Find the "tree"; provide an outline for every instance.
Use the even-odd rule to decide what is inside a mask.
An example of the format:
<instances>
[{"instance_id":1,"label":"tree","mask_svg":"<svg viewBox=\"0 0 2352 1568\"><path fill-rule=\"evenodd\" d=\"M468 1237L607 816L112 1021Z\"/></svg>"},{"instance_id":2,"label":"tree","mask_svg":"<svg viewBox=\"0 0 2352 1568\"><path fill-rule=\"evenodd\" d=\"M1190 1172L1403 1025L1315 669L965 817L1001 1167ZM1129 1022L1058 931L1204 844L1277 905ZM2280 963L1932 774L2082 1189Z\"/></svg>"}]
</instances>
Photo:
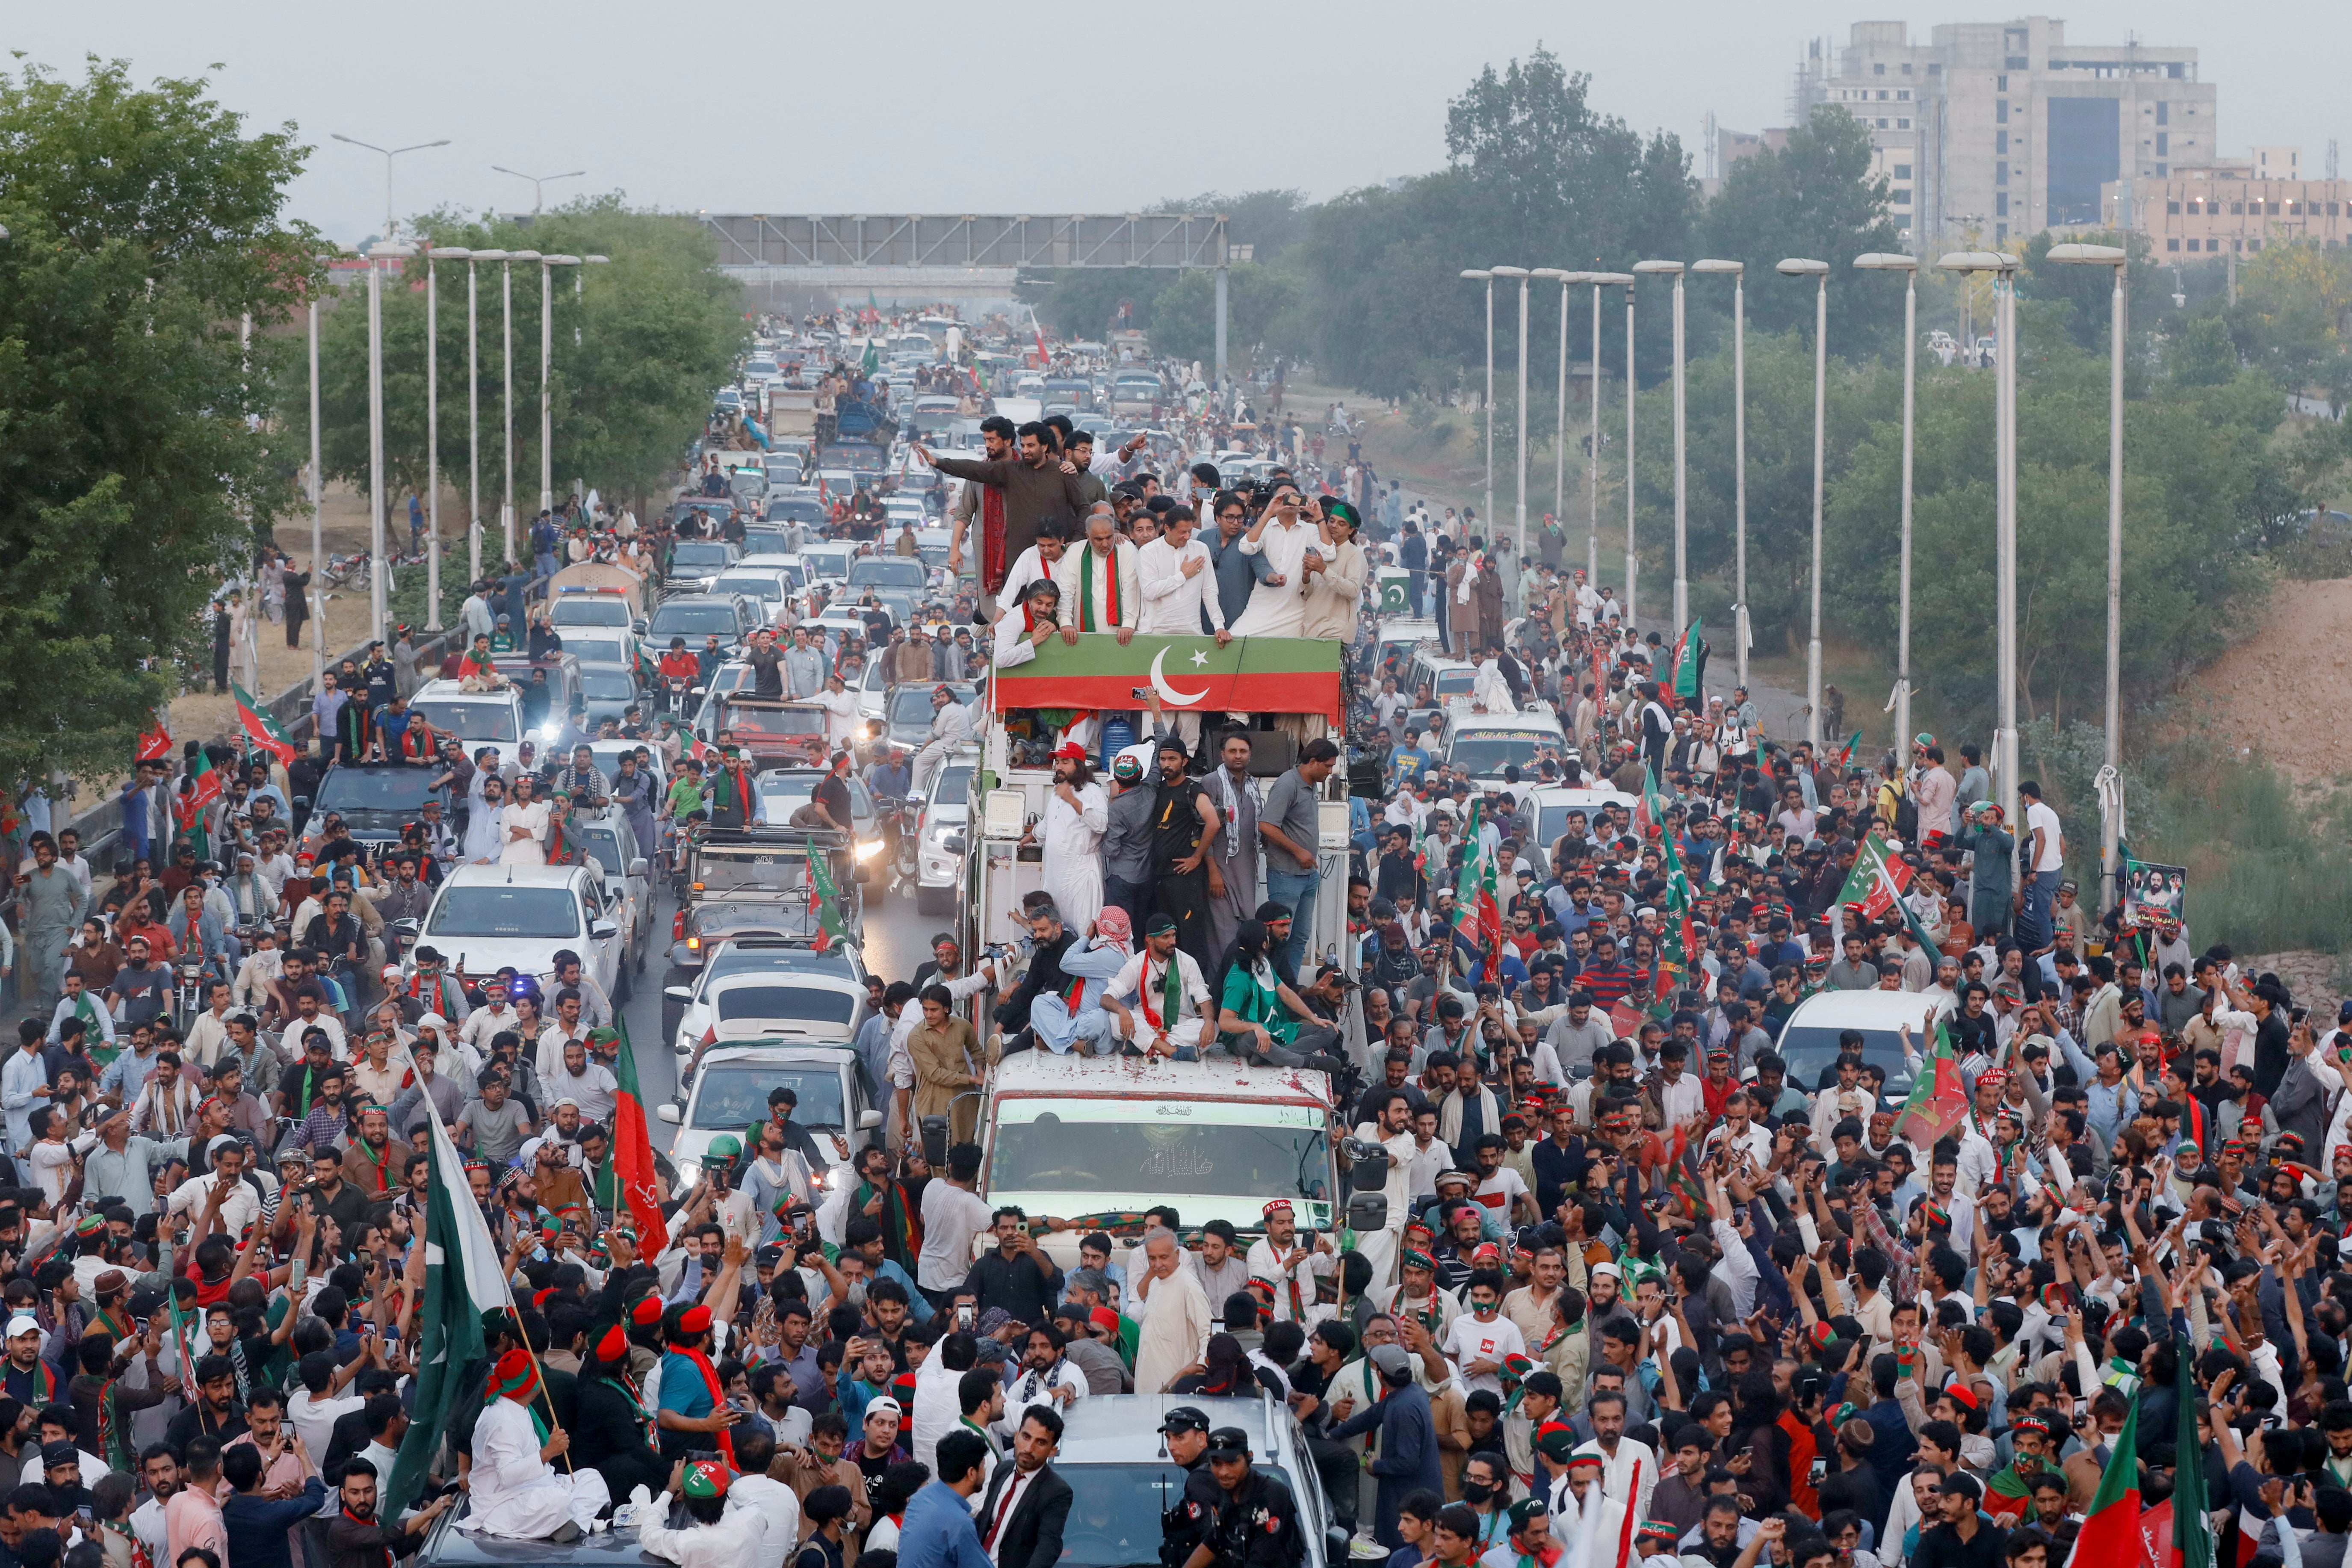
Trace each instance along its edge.
<instances>
[{"instance_id":1,"label":"tree","mask_svg":"<svg viewBox=\"0 0 2352 1568\"><path fill-rule=\"evenodd\" d=\"M202 78L134 84L124 63L92 60L78 81L30 66L0 83L0 567L12 589L0 602L0 779L112 774L179 682L173 663L210 665L200 612L223 575L250 567L253 546L291 499L292 433L269 426L272 342L257 332L249 356L240 344L241 318L265 328L286 320L315 277L315 233L280 221L285 190L307 153L289 126L257 133L211 99Z\"/></svg>"},{"instance_id":2,"label":"tree","mask_svg":"<svg viewBox=\"0 0 2352 1568\"><path fill-rule=\"evenodd\" d=\"M726 381L747 340L739 287L718 272L708 235L686 219L632 211L613 195L578 200L521 226L510 221L472 222L445 212L426 216L418 226L436 245L609 256L610 263L581 269L556 268L551 294L554 479L562 495L576 476L609 496L641 502L671 470L709 415L712 389ZM423 259L410 259L397 282L387 282L383 303L387 491L404 493L426 482L425 274ZM322 467L361 487L368 483L367 324L364 298L355 287L321 326ZM514 268L514 493L519 517L535 512L539 488L541 268L528 264ZM464 488L469 473L465 262L438 267L439 459L444 482ZM494 523L504 488L504 331L499 266L478 266L478 384L484 522Z\"/></svg>"},{"instance_id":3,"label":"tree","mask_svg":"<svg viewBox=\"0 0 2352 1568\"><path fill-rule=\"evenodd\" d=\"M2144 340L2169 309L2169 277L2152 264L2149 237L2137 231L2120 235L2107 230L2056 237L2047 231L2027 240L2021 268L2020 293L2025 299L2064 303L2072 312L2065 328L2072 342L2084 350L2101 350L2106 342L2112 310L2113 275L2110 267L2049 262L2047 254L2056 242L2123 247L2126 250L2127 333Z\"/></svg>"},{"instance_id":4,"label":"tree","mask_svg":"<svg viewBox=\"0 0 2352 1568\"><path fill-rule=\"evenodd\" d=\"M1211 360L1214 350L1214 276L1205 269L1182 272L1155 300L1150 320L1150 338L1154 350L1185 359ZM1297 279L1289 271L1252 262L1231 267L1228 280L1228 351L1244 353L1264 342L1276 318L1297 302L1300 292Z\"/></svg>"},{"instance_id":5,"label":"tree","mask_svg":"<svg viewBox=\"0 0 2352 1568\"><path fill-rule=\"evenodd\" d=\"M1743 261L1747 268L1747 303L1752 324L1769 332L1795 328L1809 340L1814 325L1816 285L1811 278L1780 278L1772 269L1780 259L1803 257L1829 263L1831 282L1831 351L1848 358L1878 353L1898 337L1904 305L1898 289L1872 286L1851 268L1859 254L1898 249L1895 229L1886 212L1888 182L1869 175L1872 146L1867 130L1843 109L1817 105L1807 123L1790 131L1784 151L1768 148L1733 163L1704 216L1706 255Z\"/></svg>"}]
</instances>

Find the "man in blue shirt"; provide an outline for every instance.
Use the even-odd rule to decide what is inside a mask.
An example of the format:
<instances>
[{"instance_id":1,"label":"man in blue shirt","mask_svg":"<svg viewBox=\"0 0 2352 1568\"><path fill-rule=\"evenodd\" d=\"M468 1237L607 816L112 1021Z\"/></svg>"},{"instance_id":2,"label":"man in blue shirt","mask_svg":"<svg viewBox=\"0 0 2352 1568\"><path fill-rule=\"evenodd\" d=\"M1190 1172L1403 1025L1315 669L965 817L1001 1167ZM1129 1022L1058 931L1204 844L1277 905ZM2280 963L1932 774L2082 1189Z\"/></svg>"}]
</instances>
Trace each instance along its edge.
<instances>
[{"instance_id":1,"label":"man in blue shirt","mask_svg":"<svg viewBox=\"0 0 2352 1568\"><path fill-rule=\"evenodd\" d=\"M936 1450L938 1479L922 1488L909 1502L903 1515L898 1546L899 1568L993 1568L982 1543L969 1500L979 1491L986 1473L988 1440L969 1428L957 1428L940 1438Z\"/></svg>"}]
</instances>

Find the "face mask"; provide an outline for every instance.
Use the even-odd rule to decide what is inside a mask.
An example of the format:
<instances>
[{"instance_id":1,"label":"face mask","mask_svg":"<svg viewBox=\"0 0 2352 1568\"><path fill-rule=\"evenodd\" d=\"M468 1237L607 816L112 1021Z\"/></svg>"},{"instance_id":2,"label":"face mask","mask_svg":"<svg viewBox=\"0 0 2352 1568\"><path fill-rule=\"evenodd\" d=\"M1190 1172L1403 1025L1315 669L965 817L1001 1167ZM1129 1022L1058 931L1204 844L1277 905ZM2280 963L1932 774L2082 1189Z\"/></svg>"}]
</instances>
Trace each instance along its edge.
<instances>
[{"instance_id":1,"label":"face mask","mask_svg":"<svg viewBox=\"0 0 2352 1568\"><path fill-rule=\"evenodd\" d=\"M1472 1502L1485 1502L1494 1495L1495 1489L1490 1485L1465 1480L1462 1486L1463 1495L1465 1500Z\"/></svg>"}]
</instances>

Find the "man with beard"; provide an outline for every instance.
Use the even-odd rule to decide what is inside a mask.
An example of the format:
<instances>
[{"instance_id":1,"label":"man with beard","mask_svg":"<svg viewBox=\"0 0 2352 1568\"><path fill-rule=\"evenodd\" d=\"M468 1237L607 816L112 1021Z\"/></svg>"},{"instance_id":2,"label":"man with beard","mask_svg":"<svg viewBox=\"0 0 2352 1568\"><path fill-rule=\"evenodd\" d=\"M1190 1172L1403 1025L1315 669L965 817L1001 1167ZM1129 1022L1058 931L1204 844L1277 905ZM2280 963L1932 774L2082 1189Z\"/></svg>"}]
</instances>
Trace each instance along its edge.
<instances>
[{"instance_id":1,"label":"man with beard","mask_svg":"<svg viewBox=\"0 0 2352 1568\"><path fill-rule=\"evenodd\" d=\"M1208 908L1215 952L1228 951L1241 922L1251 918L1259 881L1259 810L1262 792L1249 770L1255 748L1246 733L1231 731L1219 742L1220 766L1203 776L1201 786L1217 810L1220 829L1213 850L1223 890L1213 892Z\"/></svg>"},{"instance_id":2,"label":"man with beard","mask_svg":"<svg viewBox=\"0 0 2352 1568\"><path fill-rule=\"evenodd\" d=\"M1215 855L1215 842L1223 822L1210 795L1185 774L1186 753L1180 740L1163 736L1155 755L1160 774L1150 826L1150 849L1157 911L1176 920L1178 946L1192 957L1204 972L1216 954L1210 914L1211 900L1224 896L1225 881Z\"/></svg>"},{"instance_id":3,"label":"man with beard","mask_svg":"<svg viewBox=\"0 0 2352 1568\"><path fill-rule=\"evenodd\" d=\"M531 1407L541 1381L536 1358L530 1350L517 1347L503 1354L492 1369L488 1395L472 1431L473 1459L469 1485L474 1505L460 1527L476 1533L512 1539L545 1539L562 1543L578 1540L611 1500L602 1472L583 1467L557 1475L550 1461L569 1452L570 1434L559 1427L541 1439L539 1420Z\"/></svg>"},{"instance_id":4,"label":"man with beard","mask_svg":"<svg viewBox=\"0 0 2352 1568\"><path fill-rule=\"evenodd\" d=\"M1042 884L1062 911L1065 922L1071 930L1087 931L1104 906L1104 884L1099 847L1108 822L1108 800L1088 764L1087 748L1074 741L1066 741L1053 755L1054 786L1038 829L1043 853Z\"/></svg>"},{"instance_id":5,"label":"man with beard","mask_svg":"<svg viewBox=\"0 0 2352 1568\"><path fill-rule=\"evenodd\" d=\"M404 1520L386 1524L376 1519L378 1478L373 1462L358 1458L348 1462L340 1486L340 1508L327 1528L331 1568L383 1568L393 1560L412 1553L438 1517L457 1500L458 1493L445 1493Z\"/></svg>"},{"instance_id":6,"label":"man with beard","mask_svg":"<svg viewBox=\"0 0 2352 1568\"><path fill-rule=\"evenodd\" d=\"M937 457L920 442L913 444L913 455L942 474L980 483L979 526L975 554L979 557L982 616L994 616L994 595L1002 589L1010 563L1034 542L1043 525L1055 521L1072 523L1087 502L1079 471L1066 472L1055 450L1049 427L1034 422L1017 428L1018 452L975 460ZM961 531L950 541L950 571L959 570L961 555Z\"/></svg>"}]
</instances>

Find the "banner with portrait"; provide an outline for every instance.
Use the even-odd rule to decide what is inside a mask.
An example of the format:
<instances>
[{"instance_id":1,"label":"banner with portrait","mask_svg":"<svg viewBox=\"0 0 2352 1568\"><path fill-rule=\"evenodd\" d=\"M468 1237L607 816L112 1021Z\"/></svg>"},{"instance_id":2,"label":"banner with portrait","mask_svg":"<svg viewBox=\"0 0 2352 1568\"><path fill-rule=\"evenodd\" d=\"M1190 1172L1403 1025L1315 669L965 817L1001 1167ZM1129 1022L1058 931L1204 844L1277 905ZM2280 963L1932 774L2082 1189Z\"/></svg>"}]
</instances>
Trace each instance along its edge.
<instances>
[{"instance_id":1,"label":"banner with portrait","mask_svg":"<svg viewBox=\"0 0 2352 1568\"><path fill-rule=\"evenodd\" d=\"M2181 926L2186 877L2185 867L2146 862L2127 858L2123 861L2122 922L2126 927L2152 931L2168 938L2178 932Z\"/></svg>"}]
</instances>

